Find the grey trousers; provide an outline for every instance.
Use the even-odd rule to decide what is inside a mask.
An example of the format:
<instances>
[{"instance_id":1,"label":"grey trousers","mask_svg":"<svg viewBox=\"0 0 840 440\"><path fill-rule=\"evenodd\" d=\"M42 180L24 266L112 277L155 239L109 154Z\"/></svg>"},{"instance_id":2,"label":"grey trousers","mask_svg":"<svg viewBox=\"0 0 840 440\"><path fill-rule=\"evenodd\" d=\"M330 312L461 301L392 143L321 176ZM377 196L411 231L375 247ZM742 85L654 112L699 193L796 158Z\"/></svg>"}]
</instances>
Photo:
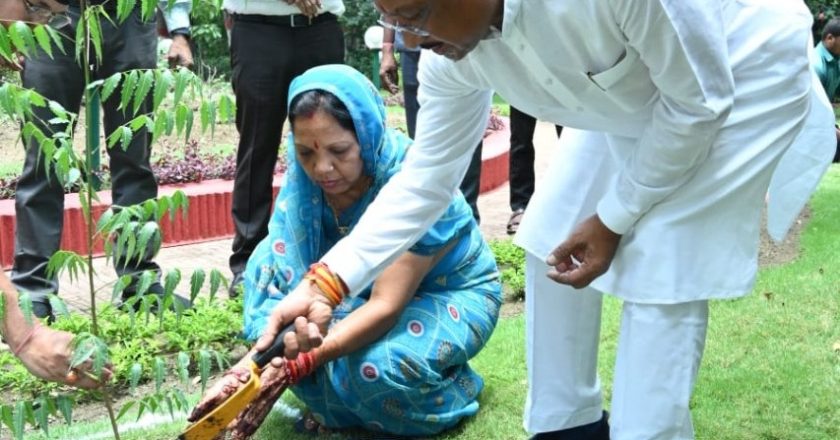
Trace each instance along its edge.
<instances>
[{"instance_id":1,"label":"grey trousers","mask_svg":"<svg viewBox=\"0 0 840 440\"><path fill-rule=\"evenodd\" d=\"M57 280L46 275L47 261L59 248L63 222L64 190L53 175L48 178L38 144L34 141L26 145L26 158L16 194L16 216L15 249L12 282L18 289L28 291L35 302L46 302L46 295L59 292ZM106 78L115 73L129 70L155 68L157 55L157 39L154 22L142 22L138 8L122 25L115 25L105 20L101 21L102 31L102 59L100 65L94 66L91 81ZM76 60L72 45L65 43L66 55L54 49L52 58L43 53L37 53L26 59L22 79L23 85L60 104L70 111L79 111L84 91L84 71ZM144 130L136 135L125 151L117 145L109 151L109 164L111 173L113 204L120 206L132 205L157 196L157 184L150 166L150 136ZM103 104L105 132L109 134L122 124L134 118L130 111L118 110L120 92L119 88ZM149 258L139 263L133 258L130 264L115 264L118 274L160 269ZM46 124L52 116L49 110L37 109L34 122L46 133L65 128ZM62 30L73 42L79 9L71 7L68 12L72 20L71 26ZM150 108L148 102L139 112L148 112Z\"/></svg>"}]
</instances>

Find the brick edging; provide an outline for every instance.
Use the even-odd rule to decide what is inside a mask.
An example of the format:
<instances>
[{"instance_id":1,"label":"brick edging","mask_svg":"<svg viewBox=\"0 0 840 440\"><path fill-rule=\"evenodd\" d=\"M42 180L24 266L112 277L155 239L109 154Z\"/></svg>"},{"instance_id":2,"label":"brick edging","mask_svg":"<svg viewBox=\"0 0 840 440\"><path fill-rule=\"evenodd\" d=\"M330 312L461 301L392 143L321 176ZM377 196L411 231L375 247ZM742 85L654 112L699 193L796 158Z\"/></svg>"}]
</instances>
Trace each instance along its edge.
<instances>
[{"instance_id":1,"label":"brick edging","mask_svg":"<svg viewBox=\"0 0 840 440\"><path fill-rule=\"evenodd\" d=\"M232 236L234 227L230 213L231 209L233 182L224 180L207 180L197 183L162 185L159 189L159 195L169 195L180 189L189 197L189 212L187 216L176 215L174 221L163 220L161 227L164 239L163 246L167 247L228 238ZM480 188L481 193L497 188L508 181L509 133L506 120L505 129L494 132L485 138L482 157L482 170ZM65 198L64 225L60 248L82 253L87 251L86 232L87 226L84 221L78 194L67 194ZM0 266L5 271L13 264L15 217L14 199L9 200L0 200ZM101 191L99 195L100 201L92 208L96 219L111 203L111 191ZM102 241L98 240L94 245L94 254L101 255L103 251ZM275 196L279 189L281 176L274 176L273 189Z\"/></svg>"}]
</instances>

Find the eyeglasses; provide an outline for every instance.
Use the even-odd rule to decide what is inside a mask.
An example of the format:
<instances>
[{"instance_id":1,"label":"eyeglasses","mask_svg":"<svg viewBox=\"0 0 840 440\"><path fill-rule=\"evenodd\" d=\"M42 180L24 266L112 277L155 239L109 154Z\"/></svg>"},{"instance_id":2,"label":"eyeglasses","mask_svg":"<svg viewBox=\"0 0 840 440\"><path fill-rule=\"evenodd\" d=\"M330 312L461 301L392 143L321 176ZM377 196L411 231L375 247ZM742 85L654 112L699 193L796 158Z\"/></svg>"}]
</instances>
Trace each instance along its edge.
<instances>
[{"instance_id":1,"label":"eyeglasses","mask_svg":"<svg viewBox=\"0 0 840 440\"><path fill-rule=\"evenodd\" d=\"M385 28L393 30L397 32L407 32L420 37L427 37L431 35L427 30L423 29L431 14L432 8L431 6L427 6L418 14L416 18L412 19L416 24L409 25L399 23L395 18L389 18L387 14L379 10L380 16L378 23Z\"/></svg>"}]
</instances>

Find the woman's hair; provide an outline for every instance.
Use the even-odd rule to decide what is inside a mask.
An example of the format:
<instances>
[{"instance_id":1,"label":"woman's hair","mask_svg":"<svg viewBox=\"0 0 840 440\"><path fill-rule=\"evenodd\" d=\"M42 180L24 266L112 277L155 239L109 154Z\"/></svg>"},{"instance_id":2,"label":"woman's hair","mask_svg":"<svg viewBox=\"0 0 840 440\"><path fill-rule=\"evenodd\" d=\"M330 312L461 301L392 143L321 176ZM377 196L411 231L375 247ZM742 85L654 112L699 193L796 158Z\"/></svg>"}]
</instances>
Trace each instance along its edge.
<instances>
[{"instance_id":1,"label":"woman's hair","mask_svg":"<svg viewBox=\"0 0 840 440\"><path fill-rule=\"evenodd\" d=\"M335 118L341 127L356 134L355 127L350 113L346 106L336 96L329 92L322 90L308 90L294 97L290 104L289 119L293 130L294 128L296 117L308 117L320 110Z\"/></svg>"}]
</instances>

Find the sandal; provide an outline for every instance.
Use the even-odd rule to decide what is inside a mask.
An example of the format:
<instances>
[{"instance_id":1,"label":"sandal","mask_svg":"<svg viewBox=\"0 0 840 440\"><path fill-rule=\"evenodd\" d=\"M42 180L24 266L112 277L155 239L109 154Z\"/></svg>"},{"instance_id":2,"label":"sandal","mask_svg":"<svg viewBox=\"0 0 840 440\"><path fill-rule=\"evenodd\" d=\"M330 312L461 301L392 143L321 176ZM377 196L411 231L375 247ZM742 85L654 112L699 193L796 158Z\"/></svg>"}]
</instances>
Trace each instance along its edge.
<instances>
[{"instance_id":1,"label":"sandal","mask_svg":"<svg viewBox=\"0 0 840 440\"><path fill-rule=\"evenodd\" d=\"M508 235L514 235L517 231L519 227L523 214L524 216L525 209L519 208L513 211L507 224L506 231Z\"/></svg>"}]
</instances>

